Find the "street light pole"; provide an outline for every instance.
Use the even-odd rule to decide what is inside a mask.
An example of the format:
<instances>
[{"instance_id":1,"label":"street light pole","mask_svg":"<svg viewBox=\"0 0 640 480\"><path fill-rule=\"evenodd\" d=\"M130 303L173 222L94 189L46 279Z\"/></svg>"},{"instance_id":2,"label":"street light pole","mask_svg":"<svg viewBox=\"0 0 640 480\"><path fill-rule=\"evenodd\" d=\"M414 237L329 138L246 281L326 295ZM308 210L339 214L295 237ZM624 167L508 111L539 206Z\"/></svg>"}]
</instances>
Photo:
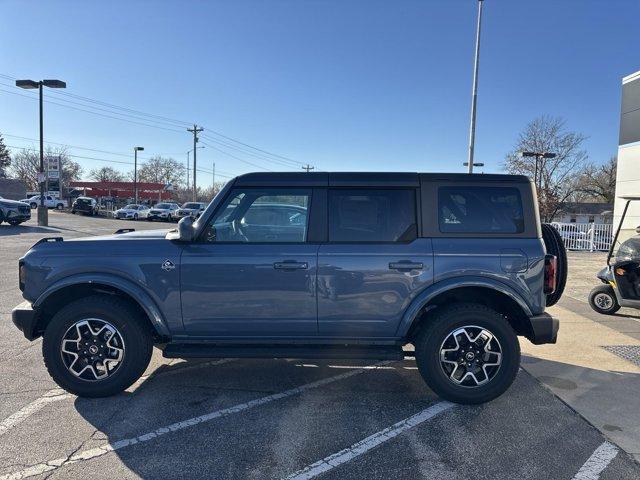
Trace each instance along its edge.
<instances>
[{"instance_id":1,"label":"street light pole","mask_svg":"<svg viewBox=\"0 0 640 480\"><path fill-rule=\"evenodd\" d=\"M39 170L40 198L40 204L37 209L37 220L39 226L48 226L48 211L45 205L45 190L48 180L45 174L44 161L43 119L43 87L56 88L66 88L66 83L59 80L49 79L45 79L40 81L28 80L16 80L15 86L26 89L39 89L39 121L40 165Z\"/></svg>"},{"instance_id":2,"label":"street light pole","mask_svg":"<svg viewBox=\"0 0 640 480\"><path fill-rule=\"evenodd\" d=\"M145 147L141 147L137 146L138 147L134 147L134 202L137 206L138 202L138 198L137 177L137 152L139 151L143 151Z\"/></svg>"},{"instance_id":3,"label":"street light pole","mask_svg":"<svg viewBox=\"0 0 640 480\"><path fill-rule=\"evenodd\" d=\"M40 171L41 175L45 175L44 162L44 151L43 128L43 86L42 82L39 82L39 143L40 165ZM48 190L48 179L45 177L40 179L40 204L37 208L37 217L38 225L48 226L48 210L45 204L45 190Z\"/></svg>"},{"instance_id":4,"label":"street light pole","mask_svg":"<svg viewBox=\"0 0 640 480\"><path fill-rule=\"evenodd\" d=\"M480 48L481 26L482 10L483 0L478 0L478 14L477 21L476 44L475 48L474 71L472 91L472 97L471 114L469 140L468 162L468 172L469 174L473 173L474 159L475 130L476 122L477 90L478 78L479 60Z\"/></svg>"},{"instance_id":5,"label":"street light pole","mask_svg":"<svg viewBox=\"0 0 640 480\"><path fill-rule=\"evenodd\" d=\"M542 169L539 165L540 161L544 159L551 159L556 157L558 155L556 153L544 152L523 151L519 153L522 158L531 157L535 158L534 171L534 183L538 192L540 192L542 180Z\"/></svg>"}]
</instances>

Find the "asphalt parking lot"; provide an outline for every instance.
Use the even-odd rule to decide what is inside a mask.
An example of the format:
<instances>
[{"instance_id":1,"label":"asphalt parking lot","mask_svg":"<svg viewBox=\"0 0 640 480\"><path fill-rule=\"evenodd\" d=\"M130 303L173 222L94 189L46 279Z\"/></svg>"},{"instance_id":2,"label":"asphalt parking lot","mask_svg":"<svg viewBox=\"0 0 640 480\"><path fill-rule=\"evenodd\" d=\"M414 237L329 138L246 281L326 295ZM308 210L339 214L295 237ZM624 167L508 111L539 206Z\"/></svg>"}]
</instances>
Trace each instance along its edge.
<instances>
[{"instance_id":1,"label":"asphalt parking lot","mask_svg":"<svg viewBox=\"0 0 640 480\"><path fill-rule=\"evenodd\" d=\"M27 478L222 478L239 479L322 478L413 479L417 478L640 479L640 465L523 369L508 393L488 404L472 407L444 403L423 384L413 361L396 362L264 360L227 359L212 361L166 360L156 351L145 376L122 395L96 400L81 399L59 390L48 375L41 360L40 341L28 342L11 323L10 310L22 300L17 283L17 258L43 236L75 237L110 233L119 228L172 228L169 224L110 220L51 212L49 228L36 227L34 219L20 227L0 226L0 480ZM523 365L536 359L527 356Z\"/></svg>"}]
</instances>

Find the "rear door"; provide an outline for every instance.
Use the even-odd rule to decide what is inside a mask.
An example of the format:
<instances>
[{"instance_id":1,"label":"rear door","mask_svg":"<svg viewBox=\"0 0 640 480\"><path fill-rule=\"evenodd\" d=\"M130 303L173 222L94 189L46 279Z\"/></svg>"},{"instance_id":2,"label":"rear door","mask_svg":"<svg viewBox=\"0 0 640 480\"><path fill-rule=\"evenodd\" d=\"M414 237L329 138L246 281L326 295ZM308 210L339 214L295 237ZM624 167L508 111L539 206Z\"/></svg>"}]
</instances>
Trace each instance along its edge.
<instances>
[{"instance_id":1,"label":"rear door","mask_svg":"<svg viewBox=\"0 0 640 480\"><path fill-rule=\"evenodd\" d=\"M312 189L283 187L271 188L238 187L233 189L206 226L199 241L185 245L181 263L182 307L185 332L190 335L225 337L265 337L308 336L317 334L316 277L318 244L308 241L309 217ZM293 213L300 213L303 218L294 217Z\"/></svg>"},{"instance_id":2,"label":"rear door","mask_svg":"<svg viewBox=\"0 0 640 480\"><path fill-rule=\"evenodd\" d=\"M405 310L418 293L432 282L432 254L431 239L418 237L418 189L412 186L393 188L349 187L329 188L327 196L328 210L327 218L328 242L320 246L318 260L318 326L320 335L348 337L393 337Z\"/></svg>"}]
</instances>

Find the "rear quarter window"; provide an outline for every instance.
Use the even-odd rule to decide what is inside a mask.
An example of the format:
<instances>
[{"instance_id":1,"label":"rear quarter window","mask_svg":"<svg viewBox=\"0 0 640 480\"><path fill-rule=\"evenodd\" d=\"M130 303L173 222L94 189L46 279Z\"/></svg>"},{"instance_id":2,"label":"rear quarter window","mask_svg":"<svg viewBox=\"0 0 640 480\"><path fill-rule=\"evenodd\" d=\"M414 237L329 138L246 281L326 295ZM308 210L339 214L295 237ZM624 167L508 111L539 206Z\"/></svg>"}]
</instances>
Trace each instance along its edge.
<instances>
[{"instance_id":1,"label":"rear quarter window","mask_svg":"<svg viewBox=\"0 0 640 480\"><path fill-rule=\"evenodd\" d=\"M462 187L439 187L438 192L438 220L440 233L475 233L498 234L515 234L524 232L524 219L522 201L520 192L517 188L509 187L483 187L466 186Z\"/></svg>"}]
</instances>

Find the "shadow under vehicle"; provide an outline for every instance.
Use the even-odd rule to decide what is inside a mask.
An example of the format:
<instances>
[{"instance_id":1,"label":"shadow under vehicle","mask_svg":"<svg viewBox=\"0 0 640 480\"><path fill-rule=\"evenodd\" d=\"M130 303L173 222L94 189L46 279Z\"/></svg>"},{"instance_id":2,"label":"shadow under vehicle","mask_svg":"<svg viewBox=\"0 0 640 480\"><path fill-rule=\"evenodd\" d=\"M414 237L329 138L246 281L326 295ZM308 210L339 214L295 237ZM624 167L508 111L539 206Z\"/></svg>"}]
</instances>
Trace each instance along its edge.
<instances>
[{"instance_id":1,"label":"shadow under vehicle","mask_svg":"<svg viewBox=\"0 0 640 480\"><path fill-rule=\"evenodd\" d=\"M626 202L622 215L607 257L607 266L597 273L597 278L601 280L602 284L592 289L589 295L589 304L596 312L609 315L613 314L623 307L640 309L640 227L636 228L636 235L619 244L618 238L630 204L640 200L640 196L622 197Z\"/></svg>"}]
</instances>

